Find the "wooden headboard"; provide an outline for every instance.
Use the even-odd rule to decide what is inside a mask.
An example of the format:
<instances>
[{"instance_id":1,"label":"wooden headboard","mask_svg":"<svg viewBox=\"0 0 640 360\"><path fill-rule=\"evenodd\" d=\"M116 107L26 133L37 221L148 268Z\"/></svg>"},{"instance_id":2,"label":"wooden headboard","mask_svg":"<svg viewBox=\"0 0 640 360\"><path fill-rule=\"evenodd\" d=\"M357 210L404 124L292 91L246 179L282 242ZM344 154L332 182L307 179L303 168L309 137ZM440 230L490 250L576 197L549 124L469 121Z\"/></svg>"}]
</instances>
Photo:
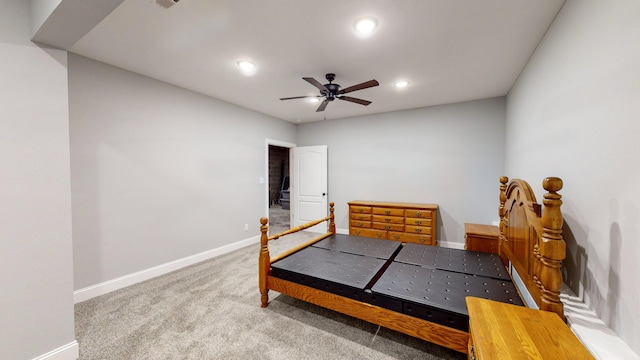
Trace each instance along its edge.
<instances>
[{"instance_id":1,"label":"wooden headboard","mask_svg":"<svg viewBox=\"0 0 640 360\"><path fill-rule=\"evenodd\" d=\"M562 203L561 195L556 192L561 190L563 185L562 180L556 177L550 177L543 180L542 185L546 192L543 197L544 210L536 201L535 196L528 183L524 180L516 179L509 181L507 177L500 177L500 204L499 208L500 226L499 254L505 264L509 262L518 274L540 309L557 313L564 320L563 304L560 299L560 288L563 282L561 270L561 264L566 256L566 245L562 235L563 219L560 208Z\"/></svg>"}]
</instances>

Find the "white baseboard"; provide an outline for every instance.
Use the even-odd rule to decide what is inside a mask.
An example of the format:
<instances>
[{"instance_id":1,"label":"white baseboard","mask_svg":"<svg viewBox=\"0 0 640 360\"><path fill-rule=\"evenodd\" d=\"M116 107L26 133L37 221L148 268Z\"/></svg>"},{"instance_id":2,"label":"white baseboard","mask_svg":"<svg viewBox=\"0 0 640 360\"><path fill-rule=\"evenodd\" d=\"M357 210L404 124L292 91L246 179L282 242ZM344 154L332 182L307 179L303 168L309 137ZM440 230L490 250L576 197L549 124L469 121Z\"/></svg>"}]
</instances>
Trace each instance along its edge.
<instances>
[{"instance_id":1,"label":"white baseboard","mask_svg":"<svg viewBox=\"0 0 640 360\"><path fill-rule=\"evenodd\" d=\"M465 248L465 244L460 242L440 241L438 241L438 246L446 248L460 249L464 249Z\"/></svg>"},{"instance_id":2,"label":"white baseboard","mask_svg":"<svg viewBox=\"0 0 640 360\"><path fill-rule=\"evenodd\" d=\"M260 234L253 237L187 257L140 271L74 291L74 303L78 303L102 295L109 293L134 284L195 264L236 250L260 242Z\"/></svg>"},{"instance_id":3,"label":"white baseboard","mask_svg":"<svg viewBox=\"0 0 640 360\"><path fill-rule=\"evenodd\" d=\"M566 284L562 285L560 298L564 305L564 312L569 326L575 334L596 359L601 360L607 360L611 359L622 360L640 360L640 355L636 354L612 329L608 327L588 305L586 305L582 299L574 294Z\"/></svg>"},{"instance_id":4,"label":"white baseboard","mask_svg":"<svg viewBox=\"0 0 640 360\"><path fill-rule=\"evenodd\" d=\"M74 339L74 341L47 353L39 356L32 360L74 360L78 359L79 355L79 347L78 343Z\"/></svg>"}]
</instances>

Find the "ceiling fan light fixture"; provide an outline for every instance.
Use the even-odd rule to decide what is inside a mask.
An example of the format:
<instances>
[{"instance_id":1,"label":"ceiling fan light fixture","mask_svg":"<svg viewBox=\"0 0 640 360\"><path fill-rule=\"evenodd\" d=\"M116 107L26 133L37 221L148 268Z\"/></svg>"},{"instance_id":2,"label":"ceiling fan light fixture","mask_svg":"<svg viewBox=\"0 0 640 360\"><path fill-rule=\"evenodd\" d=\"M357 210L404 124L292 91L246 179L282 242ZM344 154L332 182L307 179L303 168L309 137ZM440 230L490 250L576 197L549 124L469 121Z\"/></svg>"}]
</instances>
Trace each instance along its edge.
<instances>
[{"instance_id":1,"label":"ceiling fan light fixture","mask_svg":"<svg viewBox=\"0 0 640 360\"><path fill-rule=\"evenodd\" d=\"M308 98L308 102L312 103L316 103L320 100L316 97L311 97L313 98Z\"/></svg>"},{"instance_id":2,"label":"ceiling fan light fixture","mask_svg":"<svg viewBox=\"0 0 640 360\"><path fill-rule=\"evenodd\" d=\"M370 33L376 28L378 24L376 19L371 17L364 17L355 21L354 26L355 30L360 34L362 35L366 35Z\"/></svg>"},{"instance_id":3,"label":"ceiling fan light fixture","mask_svg":"<svg viewBox=\"0 0 640 360\"><path fill-rule=\"evenodd\" d=\"M405 80L400 80L402 81L397 81L394 85L398 88L404 88L408 86L409 82Z\"/></svg>"}]
</instances>

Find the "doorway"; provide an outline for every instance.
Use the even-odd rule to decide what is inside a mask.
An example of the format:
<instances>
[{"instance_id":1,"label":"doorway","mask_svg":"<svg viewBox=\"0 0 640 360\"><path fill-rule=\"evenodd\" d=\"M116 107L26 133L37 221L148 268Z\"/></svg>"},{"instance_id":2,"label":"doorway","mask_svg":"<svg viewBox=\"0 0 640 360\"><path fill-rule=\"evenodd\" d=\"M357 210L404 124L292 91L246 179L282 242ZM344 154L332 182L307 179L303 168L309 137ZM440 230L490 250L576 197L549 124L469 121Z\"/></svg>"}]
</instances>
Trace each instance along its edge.
<instances>
[{"instance_id":1,"label":"doorway","mask_svg":"<svg viewBox=\"0 0 640 360\"><path fill-rule=\"evenodd\" d=\"M290 194L291 186L291 180L290 147L268 143L268 214L270 226L281 226L285 228L290 228L291 210L291 198Z\"/></svg>"}]
</instances>

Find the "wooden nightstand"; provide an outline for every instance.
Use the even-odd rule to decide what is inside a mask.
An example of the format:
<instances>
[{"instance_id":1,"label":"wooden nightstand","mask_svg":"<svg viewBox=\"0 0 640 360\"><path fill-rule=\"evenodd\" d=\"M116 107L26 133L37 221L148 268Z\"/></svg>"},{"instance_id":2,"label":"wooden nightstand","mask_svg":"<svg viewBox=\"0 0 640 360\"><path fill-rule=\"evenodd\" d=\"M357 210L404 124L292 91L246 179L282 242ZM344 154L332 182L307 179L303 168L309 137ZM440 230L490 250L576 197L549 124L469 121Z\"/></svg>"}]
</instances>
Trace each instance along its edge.
<instances>
[{"instance_id":1,"label":"wooden nightstand","mask_svg":"<svg viewBox=\"0 0 640 360\"><path fill-rule=\"evenodd\" d=\"M469 359L489 360L512 359L551 359L555 360L570 359L595 359L556 313L528 308L479 298L467 297L466 301L470 320L469 327Z\"/></svg>"},{"instance_id":2,"label":"wooden nightstand","mask_svg":"<svg viewBox=\"0 0 640 360\"><path fill-rule=\"evenodd\" d=\"M489 225L465 223L464 225L466 242L465 240L465 249L475 251L494 253L498 254L499 239L500 231L497 226Z\"/></svg>"}]
</instances>

